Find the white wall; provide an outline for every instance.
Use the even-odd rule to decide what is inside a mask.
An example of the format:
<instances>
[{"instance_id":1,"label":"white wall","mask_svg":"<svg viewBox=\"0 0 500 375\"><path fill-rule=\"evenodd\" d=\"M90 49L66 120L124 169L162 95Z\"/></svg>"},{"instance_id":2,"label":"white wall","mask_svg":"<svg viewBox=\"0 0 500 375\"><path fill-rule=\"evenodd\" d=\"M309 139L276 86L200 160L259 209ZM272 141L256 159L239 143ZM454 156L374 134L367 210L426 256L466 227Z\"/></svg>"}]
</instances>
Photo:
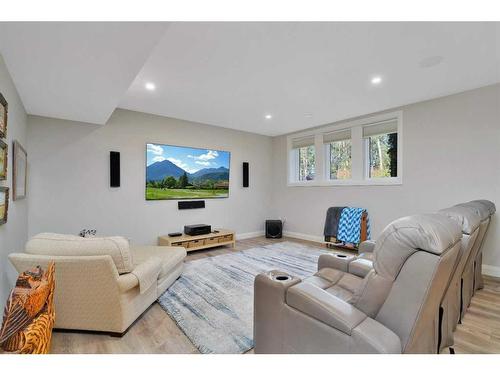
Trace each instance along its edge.
<instances>
[{"instance_id":1,"label":"white wall","mask_svg":"<svg viewBox=\"0 0 500 375\"><path fill-rule=\"evenodd\" d=\"M158 235L181 230L185 224L207 223L213 226L234 229L240 234L262 231L270 203L271 170L269 163L271 156L271 138L232 130L130 111L117 109L105 126L99 126L33 116L28 117L28 133L31 168L29 188L30 203L29 222L29 235L45 231L77 234L83 228L96 228L99 235L122 235L130 238L134 244L156 244ZM230 178L230 193L228 199L206 199L206 209L178 211L177 201L145 201L145 148L147 142L151 142L226 150L231 152ZM121 152L121 188L109 188L109 152L112 150ZM250 162L250 188L242 188L242 161Z\"/></svg>"},{"instance_id":2,"label":"white wall","mask_svg":"<svg viewBox=\"0 0 500 375\"><path fill-rule=\"evenodd\" d=\"M2 57L0 56L0 91L8 102L8 119L7 138L1 140L9 146L8 165L8 179L0 182L0 186L6 186L10 187L10 197L8 215L8 221L5 225L0 225L0 311L2 311L11 287L15 283L16 274L13 268L8 261L7 255L12 252L23 250L27 237L28 201L27 199L12 201L12 144L13 140L18 140L22 145L26 147L26 128L27 118L25 110L10 76Z\"/></svg>"},{"instance_id":3,"label":"white wall","mask_svg":"<svg viewBox=\"0 0 500 375\"><path fill-rule=\"evenodd\" d=\"M286 218L285 231L321 240L326 208L336 205L362 206L370 210L373 238L391 221L404 215L422 212L429 212L461 202L479 198L491 199L500 207L500 84L455 95L402 107L403 115L403 186L387 186L286 187L286 136L272 138L215 127L118 109L104 127L39 117L28 117L28 144L31 163L29 190L30 199L29 230L30 235L43 231L76 233L83 228L96 228L99 234L119 234L130 237L134 243L155 243L157 235L182 229L183 224L207 222L215 226L233 228L239 233L260 232L266 217ZM176 201L144 201L145 142L153 142L220 149L232 151L230 199L206 200L207 209L178 211ZM500 220L495 216L486 240L484 263L490 266L488 272L500 272L500 260ZM122 188L109 189L108 154L110 150L122 151ZM251 186L248 190L241 187L241 165L243 161L250 161Z\"/></svg>"},{"instance_id":4,"label":"white wall","mask_svg":"<svg viewBox=\"0 0 500 375\"><path fill-rule=\"evenodd\" d=\"M285 231L321 239L326 211L329 206L355 206L368 208L372 225L372 237L376 237L386 225L396 218L413 213L430 212L464 201L482 198L494 201L500 210L500 84L403 107L403 186L345 186L323 187L287 187L286 174L286 136L273 138L273 195L272 215L286 219ZM500 268L500 212L494 218L485 243L484 264ZM500 270L487 267L489 272Z\"/></svg>"}]
</instances>

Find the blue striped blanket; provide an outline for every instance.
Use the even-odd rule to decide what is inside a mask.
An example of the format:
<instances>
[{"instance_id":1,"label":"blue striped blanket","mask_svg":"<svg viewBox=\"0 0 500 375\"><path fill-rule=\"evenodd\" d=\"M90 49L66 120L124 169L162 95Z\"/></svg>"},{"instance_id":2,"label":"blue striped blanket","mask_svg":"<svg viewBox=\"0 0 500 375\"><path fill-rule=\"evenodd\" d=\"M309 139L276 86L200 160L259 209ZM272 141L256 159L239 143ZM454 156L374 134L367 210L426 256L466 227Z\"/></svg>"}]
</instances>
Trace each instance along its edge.
<instances>
[{"instance_id":1,"label":"blue striped blanket","mask_svg":"<svg viewBox=\"0 0 500 375\"><path fill-rule=\"evenodd\" d=\"M337 240L347 243L360 244L361 220L362 216L366 209L362 208L349 207L345 207L342 211L339 222L338 229ZM370 224L368 214L367 217L367 239L370 239Z\"/></svg>"}]
</instances>

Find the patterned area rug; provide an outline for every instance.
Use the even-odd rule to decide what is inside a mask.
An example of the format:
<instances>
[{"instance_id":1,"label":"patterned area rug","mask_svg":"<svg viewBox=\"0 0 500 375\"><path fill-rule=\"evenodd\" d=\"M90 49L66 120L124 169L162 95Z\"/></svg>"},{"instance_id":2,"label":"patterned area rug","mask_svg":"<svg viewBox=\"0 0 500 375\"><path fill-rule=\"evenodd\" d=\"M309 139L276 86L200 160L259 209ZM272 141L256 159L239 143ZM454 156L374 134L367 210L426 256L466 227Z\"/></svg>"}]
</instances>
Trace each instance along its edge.
<instances>
[{"instance_id":1,"label":"patterned area rug","mask_svg":"<svg viewBox=\"0 0 500 375\"><path fill-rule=\"evenodd\" d=\"M184 333L202 353L243 353L253 348L253 284L255 276L259 273L275 269L282 270L299 277L307 277L316 272L318 255L327 252L310 246L289 242L282 242L244 251L187 262L182 275L158 300L163 309L173 318Z\"/></svg>"}]
</instances>

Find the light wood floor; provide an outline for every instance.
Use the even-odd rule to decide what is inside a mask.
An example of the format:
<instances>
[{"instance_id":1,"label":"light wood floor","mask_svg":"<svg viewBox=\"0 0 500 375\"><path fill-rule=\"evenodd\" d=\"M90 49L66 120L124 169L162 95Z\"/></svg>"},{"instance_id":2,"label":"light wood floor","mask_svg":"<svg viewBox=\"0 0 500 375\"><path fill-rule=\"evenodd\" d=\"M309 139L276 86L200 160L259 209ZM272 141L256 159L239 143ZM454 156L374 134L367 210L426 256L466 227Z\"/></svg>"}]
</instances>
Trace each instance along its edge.
<instances>
[{"instance_id":1,"label":"light wood floor","mask_svg":"<svg viewBox=\"0 0 500 375\"><path fill-rule=\"evenodd\" d=\"M476 292L462 322L458 327L455 333L454 338L455 343L453 347L457 353L500 353L500 279L484 276L485 285L483 289Z\"/></svg>"},{"instance_id":2,"label":"light wood floor","mask_svg":"<svg viewBox=\"0 0 500 375\"><path fill-rule=\"evenodd\" d=\"M199 353L190 341L158 304L154 303L148 311L133 325L125 336L121 338L111 337L107 335L80 333L54 332L51 353L178 353ZM455 334L455 343L454 348L457 354L462 353L500 353L500 279L485 277L485 288L476 293L461 325L460 324ZM226 247L194 252L189 254L186 261L235 252L279 241L292 241L306 243L311 246L322 247L320 244L288 238L280 240L270 240L263 237L259 237L245 240L237 241L234 249Z\"/></svg>"}]
</instances>

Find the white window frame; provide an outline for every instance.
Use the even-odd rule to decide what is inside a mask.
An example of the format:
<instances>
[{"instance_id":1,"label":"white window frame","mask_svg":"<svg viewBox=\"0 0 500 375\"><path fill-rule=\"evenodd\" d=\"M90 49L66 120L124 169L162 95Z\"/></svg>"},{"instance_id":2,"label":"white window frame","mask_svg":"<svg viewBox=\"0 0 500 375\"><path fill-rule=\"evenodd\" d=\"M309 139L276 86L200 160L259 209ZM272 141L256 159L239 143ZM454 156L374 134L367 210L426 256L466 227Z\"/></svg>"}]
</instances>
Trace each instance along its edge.
<instances>
[{"instance_id":1,"label":"white window frame","mask_svg":"<svg viewBox=\"0 0 500 375\"><path fill-rule=\"evenodd\" d=\"M320 174L322 173L318 174L318 152L316 135L313 133L300 133L304 135L303 136L312 135L315 137L315 141L314 145L315 149L315 174L313 180L306 180L300 181L298 178L299 169L298 168L298 154L294 151L298 149L292 149L292 140L300 137L296 137L298 136L291 137L287 139L287 147L288 151L287 155L288 177L289 185L292 180L294 186L311 186L315 185L316 180ZM300 138L303 138L301 134Z\"/></svg>"},{"instance_id":2,"label":"white window frame","mask_svg":"<svg viewBox=\"0 0 500 375\"><path fill-rule=\"evenodd\" d=\"M403 182L403 118L402 111L395 111L346 122L342 122L330 125L323 126L312 130L292 134L287 136L287 186L332 186L361 185L401 185ZM368 157L363 136L363 127L394 119L397 119L397 138L398 142L397 153L397 177L392 177L370 178L367 173ZM323 143L323 138L324 134L346 129L351 129L351 179L337 180L329 178L330 174L329 167L330 157L327 145ZM296 154L292 148L292 143L294 139L305 137L314 135L315 157L315 179L310 181L297 181L297 175L295 170L297 165Z\"/></svg>"},{"instance_id":3,"label":"white window frame","mask_svg":"<svg viewBox=\"0 0 500 375\"><path fill-rule=\"evenodd\" d=\"M324 180L332 182L336 182L335 185L347 185L352 184L353 179L352 178L353 174L352 157L352 129L348 127L344 127L336 130L337 131L350 130L351 134L351 178L349 179L331 179L330 176L331 159L330 158L330 143L325 143L322 141L323 145L322 146L324 162L324 171L323 169ZM326 133L322 132L322 136Z\"/></svg>"}]
</instances>

